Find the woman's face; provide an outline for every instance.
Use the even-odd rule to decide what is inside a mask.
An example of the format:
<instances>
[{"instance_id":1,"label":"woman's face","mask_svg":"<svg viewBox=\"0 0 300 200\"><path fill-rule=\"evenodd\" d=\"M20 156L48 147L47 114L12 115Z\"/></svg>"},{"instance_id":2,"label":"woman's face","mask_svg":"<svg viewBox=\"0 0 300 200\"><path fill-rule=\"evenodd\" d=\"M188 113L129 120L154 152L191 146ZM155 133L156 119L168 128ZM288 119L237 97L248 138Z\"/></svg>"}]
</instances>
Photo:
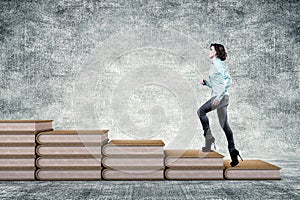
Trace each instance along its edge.
<instances>
[{"instance_id":1,"label":"woman's face","mask_svg":"<svg viewBox=\"0 0 300 200\"><path fill-rule=\"evenodd\" d=\"M212 58L216 56L216 51L214 46L211 46L209 52L209 58Z\"/></svg>"}]
</instances>

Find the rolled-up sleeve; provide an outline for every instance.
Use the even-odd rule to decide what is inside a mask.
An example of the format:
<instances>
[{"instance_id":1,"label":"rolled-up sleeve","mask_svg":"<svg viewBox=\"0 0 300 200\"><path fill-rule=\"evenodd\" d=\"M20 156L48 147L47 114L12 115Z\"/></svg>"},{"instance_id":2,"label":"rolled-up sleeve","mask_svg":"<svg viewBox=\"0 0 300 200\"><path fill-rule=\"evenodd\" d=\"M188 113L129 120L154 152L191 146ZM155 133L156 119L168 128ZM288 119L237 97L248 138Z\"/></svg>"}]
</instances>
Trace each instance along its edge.
<instances>
[{"instance_id":1,"label":"rolled-up sleeve","mask_svg":"<svg viewBox=\"0 0 300 200\"><path fill-rule=\"evenodd\" d=\"M210 87L208 88L212 88L211 82L209 80L205 80L205 86Z\"/></svg>"}]
</instances>

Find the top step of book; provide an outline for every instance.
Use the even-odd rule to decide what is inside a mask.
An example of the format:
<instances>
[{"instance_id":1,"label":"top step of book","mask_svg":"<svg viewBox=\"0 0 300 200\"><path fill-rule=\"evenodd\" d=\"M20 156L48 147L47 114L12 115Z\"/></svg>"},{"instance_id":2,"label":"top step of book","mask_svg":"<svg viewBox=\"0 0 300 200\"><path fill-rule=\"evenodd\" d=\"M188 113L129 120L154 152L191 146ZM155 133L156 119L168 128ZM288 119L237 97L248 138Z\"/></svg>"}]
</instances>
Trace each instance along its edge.
<instances>
[{"instance_id":1,"label":"top step of book","mask_svg":"<svg viewBox=\"0 0 300 200\"><path fill-rule=\"evenodd\" d=\"M141 156L145 155L150 156L150 155L155 156L163 156L164 154L164 149L165 143L161 140L111 140L108 144L103 147L103 154L107 156Z\"/></svg>"},{"instance_id":2,"label":"top step of book","mask_svg":"<svg viewBox=\"0 0 300 200\"><path fill-rule=\"evenodd\" d=\"M53 130L52 128L52 124L53 120L0 120L0 132L5 133L6 131L10 132L19 131L26 131L29 133L31 133L27 131L31 131L35 133L43 131L48 131Z\"/></svg>"}]
</instances>

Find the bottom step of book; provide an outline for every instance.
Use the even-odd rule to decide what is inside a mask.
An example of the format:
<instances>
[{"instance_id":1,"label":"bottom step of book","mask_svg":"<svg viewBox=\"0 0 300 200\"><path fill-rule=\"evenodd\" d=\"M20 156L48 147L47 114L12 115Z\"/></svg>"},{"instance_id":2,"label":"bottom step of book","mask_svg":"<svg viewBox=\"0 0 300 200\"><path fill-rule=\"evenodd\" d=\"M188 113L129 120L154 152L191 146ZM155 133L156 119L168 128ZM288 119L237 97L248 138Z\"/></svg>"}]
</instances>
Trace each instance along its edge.
<instances>
[{"instance_id":1,"label":"bottom step of book","mask_svg":"<svg viewBox=\"0 0 300 200\"><path fill-rule=\"evenodd\" d=\"M165 175L166 179L171 180L223 180L223 169L168 169L165 171Z\"/></svg>"},{"instance_id":2,"label":"bottom step of book","mask_svg":"<svg viewBox=\"0 0 300 200\"><path fill-rule=\"evenodd\" d=\"M224 171L224 175L226 179L241 180L264 180L273 179L277 180L281 179L280 174L280 167L276 166L264 161L260 160L248 160L240 161L238 165L234 167L230 167L230 160L224 160L224 165L225 169Z\"/></svg>"},{"instance_id":3,"label":"bottom step of book","mask_svg":"<svg viewBox=\"0 0 300 200\"><path fill-rule=\"evenodd\" d=\"M35 167L0 167L0 180L35 180Z\"/></svg>"},{"instance_id":4,"label":"bottom step of book","mask_svg":"<svg viewBox=\"0 0 300 200\"><path fill-rule=\"evenodd\" d=\"M36 178L39 180L101 180L101 169L96 170L92 170L84 169L86 170L76 169L69 170L67 169L60 169L62 170L56 169L40 169L36 171Z\"/></svg>"},{"instance_id":5,"label":"bottom step of book","mask_svg":"<svg viewBox=\"0 0 300 200\"><path fill-rule=\"evenodd\" d=\"M109 169L105 169L104 171L103 169L102 175L103 179L108 180L164 180L164 170L119 170Z\"/></svg>"}]
</instances>

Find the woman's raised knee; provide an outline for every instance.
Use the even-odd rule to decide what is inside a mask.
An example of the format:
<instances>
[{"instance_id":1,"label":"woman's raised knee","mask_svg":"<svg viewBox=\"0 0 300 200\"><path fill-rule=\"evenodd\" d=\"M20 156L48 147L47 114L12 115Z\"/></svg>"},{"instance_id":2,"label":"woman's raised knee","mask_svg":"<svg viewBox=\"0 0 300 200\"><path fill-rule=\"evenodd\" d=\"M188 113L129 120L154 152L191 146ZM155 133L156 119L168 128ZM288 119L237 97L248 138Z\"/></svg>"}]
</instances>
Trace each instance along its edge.
<instances>
[{"instance_id":1,"label":"woman's raised knee","mask_svg":"<svg viewBox=\"0 0 300 200\"><path fill-rule=\"evenodd\" d=\"M206 114L202 107L200 107L197 111L198 116L201 117L199 116L204 116Z\"/></svg>"}]
</instances>

